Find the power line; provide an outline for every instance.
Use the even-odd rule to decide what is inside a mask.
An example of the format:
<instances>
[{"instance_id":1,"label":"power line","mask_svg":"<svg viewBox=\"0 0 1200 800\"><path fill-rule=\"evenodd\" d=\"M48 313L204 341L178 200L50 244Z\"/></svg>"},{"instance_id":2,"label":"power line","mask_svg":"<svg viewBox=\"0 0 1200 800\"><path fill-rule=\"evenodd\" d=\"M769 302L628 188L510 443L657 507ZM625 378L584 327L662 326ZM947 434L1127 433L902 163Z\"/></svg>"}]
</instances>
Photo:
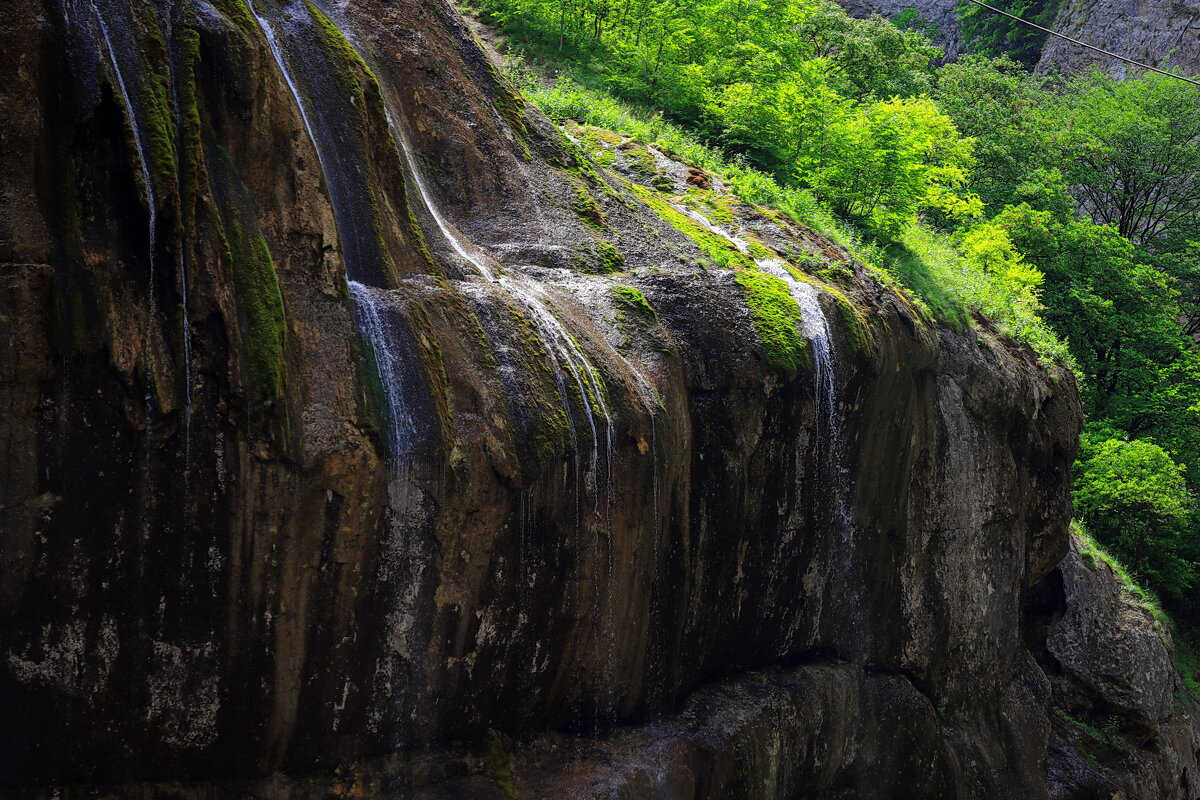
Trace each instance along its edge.
<instances>
[{"instance_id":1,"label":"power line","mask_svg":"<svg viewBox=\"0 0 1200 800\"><path fill-rule=\"evenodd\" d=\"M1148 65L1100 48L1034 23L985 3L980 0L969 0L973 3L995 13L1000 14L1013 20L1046 33L1108 56L1123 61L1141 68L1196 85L1200 87L1200 81L1188 78Z\"/></svg>"}]
</instances>

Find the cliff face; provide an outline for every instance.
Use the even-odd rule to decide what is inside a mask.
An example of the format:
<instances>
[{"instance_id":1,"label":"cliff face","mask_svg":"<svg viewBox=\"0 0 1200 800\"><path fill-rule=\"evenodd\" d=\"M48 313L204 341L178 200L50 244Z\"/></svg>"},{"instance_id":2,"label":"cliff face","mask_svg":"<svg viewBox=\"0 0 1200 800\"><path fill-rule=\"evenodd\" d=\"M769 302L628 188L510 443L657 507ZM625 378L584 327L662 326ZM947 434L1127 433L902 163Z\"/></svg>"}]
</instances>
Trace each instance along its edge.
<instances>
[{"instance_id":1,"label":"cliff face","mask_svg":"<svg viewBox=\"0 0 1200 800\"><path fill-rule=\"evenodd\" d=\"M1192 0L1114 0L1076 0L1064 3L1055 20L1053 29L1097 47L1153 66L1176 69L1186 75L1200 75L1200 5ZM1139 70L1123 62L1056 37L1048 37L1037 70L1072 73L1094 68L1122 77Z\"/></svg>"},{"instance_id":2,"label":"cliff face","mask_svg":"<svg viewBox=\"0 0 1200 800\"><path fill-rule=\"evenodd\" d=\"M1200 6L1193 0L1064 0L1050 28L1080 41L1143 63L1162 68L1173 68L1188 76L1200 74ZM930 37L945 50L945 58L952 59L972 50L971 42L964 41L962 28L956 9L960 0L839 0L839 5L858 17L877 13L892 20L910 8L920 12L922 19L935 25ZM1119 77L1138 74L1140 70L1119 59L1109 57L1061 38L1048 36L1042 49L1036 71L1071 74L1097 69Z\"/></svg>"},{"instance_id":3,"label":"cliff face","mask_svg":"<svg viewBox=\"0 0 1200 800\"><path fill-rule=\"evenodd\" d=\"M19 0L0 13L4 37L0 217L1 418L0 782L14 797L109 784L112 796L426 796L535 797L1047 797L1054 636L1027 646L1030 598L1058 609L1066 584L1047 585L1068 549L1069 476L1081 414L1073 383L988 328L940 329L829 242L725 194L716 178L614 134L574 127L565 136L520 102L451 7L417 0L330 5L233 0L176 4Z\"/></svg>"},{"instance_id":4,"label":"cliff face","mask_svg":"<svg viewBox=\"0 0 1200 800\"><path fill-rule=\"evenodd\" d=\"M1192 798L1200 794L1198 763L1200 756L1200 732L1196 701L1174 668L1171 637L1116 574L1082 542L1075 539L1070 555L1047 577L1047 586L1063 587L1056 606L1043 608L1045 627L1030 625L1045 636L1033 635L1034 649L1053 686L1056 710L1049 759L1051 798L1082 798L1108 795L1118 786L1131 796Z\"/></svg>"}]
</instances>

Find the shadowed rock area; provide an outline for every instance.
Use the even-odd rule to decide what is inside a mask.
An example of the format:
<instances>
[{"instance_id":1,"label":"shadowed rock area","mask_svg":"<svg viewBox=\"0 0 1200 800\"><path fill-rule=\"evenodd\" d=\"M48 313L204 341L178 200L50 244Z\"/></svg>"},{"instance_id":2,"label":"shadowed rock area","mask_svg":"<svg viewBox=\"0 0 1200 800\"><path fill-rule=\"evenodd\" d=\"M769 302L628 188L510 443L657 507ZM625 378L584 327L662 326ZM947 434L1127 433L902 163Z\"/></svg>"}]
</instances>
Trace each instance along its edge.
<instances>
[{"instance_id":1,"label":"shadowed rock area","mask_svg":"<svg viewBox=\"0 0 1200 800\"><path fill-rule=\"evenodd\" d=\"M7 797L147 797L1044 798L1066 779L1050 748L1070 749L1053 711L1082 697L1113 706L1143 756L1170 731L1173 751L1115 779L1178 787L1158 796L1194 798L1195 767L1181 743L1195 728L1141 670L1172 676L1168 647L1135 626L1111 625L1113 666L1091 654L1102 594L1069 554L1069 473L1082 415L1070 372L1046 367L983 320L961 331L941 326L833 244L771 211L738 202L716 177L613 132L554 126L522 102L453 8L440 1L191 0L180 3L15 0L0 12L0 142L0 455L0 697L0 794Z\"/></svg>"}]
</instances>

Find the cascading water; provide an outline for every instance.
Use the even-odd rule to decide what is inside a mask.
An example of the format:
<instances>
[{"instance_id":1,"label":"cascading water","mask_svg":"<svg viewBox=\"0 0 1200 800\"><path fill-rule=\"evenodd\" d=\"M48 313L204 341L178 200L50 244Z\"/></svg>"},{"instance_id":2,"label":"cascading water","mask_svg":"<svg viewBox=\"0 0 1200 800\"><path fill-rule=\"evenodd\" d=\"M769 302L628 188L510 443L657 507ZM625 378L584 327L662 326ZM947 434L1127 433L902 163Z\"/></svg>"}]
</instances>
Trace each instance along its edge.
<instances>
[{"instance_id":1,"label":"cascading water","mask_svg":"<svg viewBox=\"0 0 1200 800\"><path fill-rule=\"evenodd\" d=\"M358 146L346 138L350 135L344 115L338 110L345 107L346 99L335 78L336 69L320 42L319 26L306 2L292 0L272 16L275 0L247 0L247 4L261 31L299 112L303 124L315 151L333 209L348 278L373 285L382 285L386 272L385 259L378 233L377 202L369 185L363 181ZM264 2L270 6L264 11Z\"/></svg>"},{"instance_id":2,"label":"cascading water","mask_svg":"<svg viewBox=\"0 0 1200 800\"><path fill-rule=\"evenodd\" d=\"M355 281L348 281L355 308L355 313L359 328L371 348L388 416L387 435L388 453L393 469L405 462L409 455L417 435L416 423L405 394L404 364L399 344L404 340L404 332L395 315L399 313L389 306L385 290L373 289Z\"/></svg>"},{"instance_id":3,"label":"cascading water","mask_svg":"<svg viewBox=\"0 0 1200 800\"><path fill-rule=\"evenodd\" d=\"M813 367L815 427L813 437L818 461L823 470L827 522L840 541L831 542L831 579L836 587L831 595L836 595L847 623L842 629L845 655L861 659L865 647L861 580L854 573L855 528L849 505L849 472L846 466L837 389L835 356L831 328L819 301L819 292L813 284L797 279L781 260L773 258L754 258L759 270L783 280L800 309L803 331L810 345ZM710 231L723 237L745 255L751 251L746 241L714 224L703 215L684 206L674 207Z\"/></svg>"},{"instance_id":4,"label":"cascading water","mask_svg":"<svg viewBox=\"0 0 1200 800\"><path fill-rule=\"evenodd\" d=\"M605 463L607 470L606 484L611 496L612 419L603 396L595 370L575 341L558 320L532 292L509 278L502 278L499 282L506 292L523 305L531 317L543 343L549 350L559 366L559 380L564 372L574 380L592 437L591 467L588 479L592 493L596 497L600 456L599 445L600 441L596 415L597 409L605 421ZM572 410L564 392L564 410L570 420L572 417Z\"/></svg>"},{"instance_id":5,"label":"cascading water","mask_svg":"<svg viewBox=\"0 0 1200 800\"><path fill-rule=\"evenodd\" d=\"M863 657L864 633L862 584L854 569L855 527L849 505L849 472L846 466L835 371L836 367L831 328L820 303L818 290L810 283L797 279L782 262L774 259L761 259L756 262L761 270L784 281L801 311L803 330L810 344L813 365L815 430L813 437L825 484L827 520L838 540L827 549L831 559L830 579L835 587L829 595L837 597L846 624L842 629L843 655L856 659Z\"/></svg>"}]
</instances>

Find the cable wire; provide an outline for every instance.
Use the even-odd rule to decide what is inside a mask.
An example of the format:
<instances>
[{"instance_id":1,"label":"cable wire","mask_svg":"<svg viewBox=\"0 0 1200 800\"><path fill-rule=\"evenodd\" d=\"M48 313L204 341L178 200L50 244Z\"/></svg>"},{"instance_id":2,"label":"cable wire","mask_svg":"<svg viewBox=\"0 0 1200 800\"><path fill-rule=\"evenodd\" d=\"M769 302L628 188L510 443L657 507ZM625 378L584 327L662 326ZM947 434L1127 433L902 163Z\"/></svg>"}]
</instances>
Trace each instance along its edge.
<instances>
[{"instance_id":1,"label":"cable wire","mask_svg":"<svg viewBox=\"0 0 1200 800\"><path fill-rule=\"evenodd\" d=\"M1151 66L1120 55L1100 48L1034 23L985 3L980 0L970 0L972 3L1028 26L1094 51L1145 69L1195 85L1200 86L1200 81L1192 79Z\"/></svg>"}]
</instances>

